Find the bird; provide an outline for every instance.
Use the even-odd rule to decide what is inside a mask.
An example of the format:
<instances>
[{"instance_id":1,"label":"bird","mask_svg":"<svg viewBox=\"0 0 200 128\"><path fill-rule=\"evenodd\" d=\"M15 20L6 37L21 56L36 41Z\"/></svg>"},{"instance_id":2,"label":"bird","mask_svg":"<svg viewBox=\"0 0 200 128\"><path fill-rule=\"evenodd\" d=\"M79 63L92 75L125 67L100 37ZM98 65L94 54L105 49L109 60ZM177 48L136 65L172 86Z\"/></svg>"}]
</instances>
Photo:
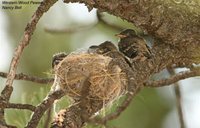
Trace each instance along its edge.
<instances>
[{"instance_id":1,"label":"bird","mask_svg":"<svg viewBox=\"0 0 200 128\"><path fill-rule=\"evenodd\" d=\"M115 45L109 41L106 41L104 42L97 46L98 45L94 45L90 46L88 52L91 53L105 54L112 51L117 51L117 49Z\"/></svg>"},{"instance_id":2,"label":"bird","mask_svg":"<svg viewBox=\"0 0 200 128\"><path fill-rule=\"evenodd\" d=\"M128 29L124 30L118 34L115 35L120 38L118 44L119 51L123 53L123 54L129 58L134 61L145 61L146 59L150 59L152 57L150 49L145 40L145 39L138 35L137 35L135 31L131 29Z\"/></svg>"},{"instance_id":3,"label":"bird","mask_svg":"<svg viewBox=\"0 0 200 128\"><path fill-rule=\"evenodd\" d=\"M54 55L53 54L52 61L52 68L53 68L61 62L59 61L62 61L67 55L67 53L61 52L62 53L58 53Z\"/></svg>"}]
</instances>

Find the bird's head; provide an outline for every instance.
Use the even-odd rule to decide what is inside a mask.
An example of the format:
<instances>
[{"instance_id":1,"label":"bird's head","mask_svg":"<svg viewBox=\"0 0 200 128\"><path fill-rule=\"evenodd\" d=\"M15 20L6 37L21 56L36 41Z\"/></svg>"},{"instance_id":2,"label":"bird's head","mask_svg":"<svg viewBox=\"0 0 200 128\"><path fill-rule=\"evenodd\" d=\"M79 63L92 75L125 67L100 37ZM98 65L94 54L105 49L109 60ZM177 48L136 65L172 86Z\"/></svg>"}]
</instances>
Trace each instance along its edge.
<instances>
[{"instance_id":1,"label":"bird's head","mask_svg":"<svg viewBox=\"0 0 200 128\"><path fill-rule=\"evenodd\" d=\"M114 51L118 50L117 49L115 45L109 41L105 41L105 42L99 45L99 48L105 52Z\"/></svg>"},{"instance_id":2,"label":"bird's head","mask_svg":"<svg viewBox=\"0 0 200 128\"><path fill-rule=\"evenodd\" d=\"M120 38L121 39L128 37L134 37L136 34L134 30L130 29L125 29L127 30L124 30L118 34L114 35Z\"/></svg>"},{"instance_id":3,"label":"bird's head","mask_svg":"<svg viewBox=\"0 0 200 128\"><path fill-rule=\"evenodd\" d=\"M115 45L109 41L105 41L105 42L99 45L98 46L94 45L89 48L89 52L95 52L99 54L104 54L110 51L117 51L117 49Z\"/></svg>"},{"instance_id":4,"label":"bird's head","mask_svg":"<svg viewBox=\"0 0 200 128\"><path fill-rule=\"evenodd\" d=\"M52 68L54 68L57 64L58 66L59 62L63 60L67 55L68 54L61 52L63 53L58 53L54 55L53 54L52 63Z\"/></svg>"}]
</instances>

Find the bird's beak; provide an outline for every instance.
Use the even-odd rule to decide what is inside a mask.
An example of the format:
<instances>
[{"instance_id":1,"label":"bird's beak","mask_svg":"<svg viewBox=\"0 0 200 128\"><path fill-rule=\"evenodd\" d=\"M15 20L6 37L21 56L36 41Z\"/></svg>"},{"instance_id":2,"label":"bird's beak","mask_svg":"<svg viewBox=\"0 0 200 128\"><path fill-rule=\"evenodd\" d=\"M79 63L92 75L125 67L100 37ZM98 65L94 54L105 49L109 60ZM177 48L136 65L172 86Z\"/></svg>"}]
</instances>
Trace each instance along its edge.
<instances>
[{"instance_id":1,"label":"bird's beak","mask_svg":"<svg viewBox=\"0 0 200 128\"><path fill-rule=\"evenodd\" d=\"M120 34L116 34L114 35L120 38L124 38L128 36L121 34Z\"/></svg>"}]
</instances>

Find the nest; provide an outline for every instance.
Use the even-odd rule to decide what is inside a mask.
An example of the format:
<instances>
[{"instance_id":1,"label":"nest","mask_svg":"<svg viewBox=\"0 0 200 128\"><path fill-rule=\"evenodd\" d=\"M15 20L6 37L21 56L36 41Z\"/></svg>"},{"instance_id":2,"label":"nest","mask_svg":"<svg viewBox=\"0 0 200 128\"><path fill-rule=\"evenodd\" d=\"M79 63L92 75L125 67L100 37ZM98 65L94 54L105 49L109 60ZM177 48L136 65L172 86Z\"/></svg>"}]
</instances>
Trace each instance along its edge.
<instances>
[{"instance_id":1,"label":"nest","mask_svg":"<svg viewBox=\"0 0 200 128\"><path fill-rule=\"evenodd\" d=\"M112 101L117 98L124 94L126 89L127 83L127 77L126 75L117 64L115 64L111 63L113 58L110 58L110 57L97 54L81 53L77 53L75 54L70 54L61 61L57 66L55 70L56 77L55 81L57 84L59 88L64 90L68 96L74 99L80 99L83 94L82 95L82 90L85 86L89 86L88 87L85 93L87 93L87 98L91 98L91 99L107 101L107 102ZM86 79L87 79L89 84L87 85L83 84Z\"/></svg>"}]
</instances>

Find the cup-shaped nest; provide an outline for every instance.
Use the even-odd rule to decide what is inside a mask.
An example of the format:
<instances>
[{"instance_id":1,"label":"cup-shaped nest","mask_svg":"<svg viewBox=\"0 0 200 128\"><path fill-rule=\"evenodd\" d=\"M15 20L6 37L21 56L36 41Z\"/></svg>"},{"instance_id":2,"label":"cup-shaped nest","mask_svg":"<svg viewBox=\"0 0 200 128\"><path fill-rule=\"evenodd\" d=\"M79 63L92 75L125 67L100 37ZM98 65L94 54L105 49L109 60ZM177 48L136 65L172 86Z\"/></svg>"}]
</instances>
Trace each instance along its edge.
<instances>
[{"instance_id":1,"label":"cup-shaped nest","mask_svg":"<svg viewBox=\"0 0 200 128\"><path fill-rule=\"evenodd\" d=\"M127 84L127 77L126 75L118 65L114 63L112 63L113 58L106 56L100 55L100 54L78 53L73 53L75 54L70 54L63 59L57 66L55 70L55 81L57 88L63 89L69 97L73 98L74 99L80 99L83 94L81 93L87 93L87 98L90 98L96 100L103 100L107 102L113 101L114 99L118 98L123 94L125 93ZM81 91L85 87L83 86L88 86L86 92ZM88 82L83 81L88 80ZM83 84L87 83L87 85Z\"/></svg>"}]
</instances>

